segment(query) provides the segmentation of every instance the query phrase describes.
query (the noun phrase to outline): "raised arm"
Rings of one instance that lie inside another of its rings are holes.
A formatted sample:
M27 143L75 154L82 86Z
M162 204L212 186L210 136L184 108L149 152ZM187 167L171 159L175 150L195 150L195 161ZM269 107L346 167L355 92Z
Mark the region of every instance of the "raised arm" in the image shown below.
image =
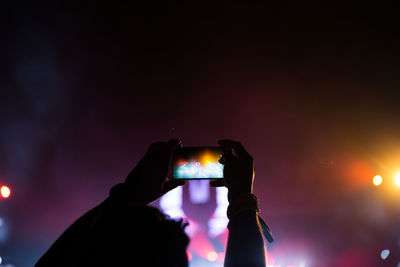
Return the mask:
M224 152L220 162L224 164L224 179L221 181L215 181L211 182L211 186L218 186L225 185L228 189L228 195L229 205L227 213L229 220L228 227L229 231L224 267L245 266L265 266L266 249L260 224L257 213L258 211L258 200L253 194L254 166L254 160L247 152L239 142L228 140L222 140L218 142Z
M109 197L99 205L85 214L76 221L65 231L39 260L35 265L36 267L59 266L85 266L85 261L95 261L101 255L89 255L89 249L93 244L98 235L93 233L95 228L99 228L99 221L103 221L113 219L116 212L129 210L133 212L136 207L143 207L155 200L167 192L178 186L183 185L184 181L166 179L168 167L173 150L182 145L179 140L171 140L168 142L159 142L151 144L145 155L128 176L125 182L117 185L111 189ZM104 246L110 245L105 242L103 237ZM107 233L101 232L100 237ZM113 244L114 247L119 244ZM106 227L103 231L107 231Z

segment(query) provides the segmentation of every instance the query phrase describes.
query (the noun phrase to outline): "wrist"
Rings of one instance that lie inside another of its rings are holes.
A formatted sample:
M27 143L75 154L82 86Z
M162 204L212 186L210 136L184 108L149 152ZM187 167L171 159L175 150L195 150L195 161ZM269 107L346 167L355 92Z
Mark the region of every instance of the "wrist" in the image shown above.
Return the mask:
M252 194L252 190L245 190L241 189L243 190L229 190L228 193L228 199L229 203L233 202L234 200L242 197L243 196L250 195Z
M237 195L231 196L232 197L229 201L230 203L227 210L227 216L229 220L230 220L237 215L243 212L251 212L258 213L259 211L258 204L258 200L256 196L250 193L243 193L243 192Z

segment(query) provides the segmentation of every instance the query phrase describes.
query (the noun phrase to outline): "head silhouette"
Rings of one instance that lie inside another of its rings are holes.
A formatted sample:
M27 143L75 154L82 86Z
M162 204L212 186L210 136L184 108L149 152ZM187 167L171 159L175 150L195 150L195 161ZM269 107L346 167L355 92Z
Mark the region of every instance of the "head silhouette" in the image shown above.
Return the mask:
M90 242L90 248L85 261L87 265L94 266L183 266L188 266L188 262L186 254L186 250L189 240L184 231L186 224L181 221L175 221L168 218L161 211L156 208L147 206L141 207L124 206L108 211L110 215L101 217L92 231Z

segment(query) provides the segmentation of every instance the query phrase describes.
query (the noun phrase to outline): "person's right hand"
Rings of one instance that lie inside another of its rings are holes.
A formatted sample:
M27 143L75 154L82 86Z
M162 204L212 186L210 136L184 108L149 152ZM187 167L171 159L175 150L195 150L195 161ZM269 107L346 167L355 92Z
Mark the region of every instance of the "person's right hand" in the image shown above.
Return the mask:
M173 151L182 145L180 140L176 139L173 139L167 142L157 142L151 144L145 155L127 177L125 184L130 186L132 194L131 199L134 199L136 203L147 204L157 199L166 193L177 187L185 184L185 180L171 179L172 180L166 178Z
M230 201L234 197L241 194L251 194L253 191L254 169L254 160L239 142L230 140L219 140L218 143L222 150L222 157L220 163L224 164L224 179L212 181L210 183L211 186L226 186L228 189L228 198Z

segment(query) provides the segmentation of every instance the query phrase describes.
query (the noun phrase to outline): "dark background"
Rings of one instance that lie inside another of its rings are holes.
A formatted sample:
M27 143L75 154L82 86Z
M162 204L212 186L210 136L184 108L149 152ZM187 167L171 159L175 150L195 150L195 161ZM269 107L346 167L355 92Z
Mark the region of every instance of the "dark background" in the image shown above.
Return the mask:
M111 186L122 181L152 142L177 137L187 146L214 145L218 139L228 138L240 141L255 158L256 168L255 194L260 198L261 214L272 230L276 240L269 248L276 263L282 265L305 261L308 266L396 266L400 259L399 199L400 190L392 184L393 175L400 171L399 102L399 8L389 2L332 4L293 2L280 3L206 2L202 1L135 4L122 2L88 2L77 5L61 1L44 5L1 2L0 21L0 183L10 186L13 195L8 199L0 199L0 213L3 223L0 227L0 252L4 263L30 267L73 220L106 198ZM375 188L372 184L372 176L380 173L384 179L383 186ZM386 261L379 257L382 249L391 249Z

